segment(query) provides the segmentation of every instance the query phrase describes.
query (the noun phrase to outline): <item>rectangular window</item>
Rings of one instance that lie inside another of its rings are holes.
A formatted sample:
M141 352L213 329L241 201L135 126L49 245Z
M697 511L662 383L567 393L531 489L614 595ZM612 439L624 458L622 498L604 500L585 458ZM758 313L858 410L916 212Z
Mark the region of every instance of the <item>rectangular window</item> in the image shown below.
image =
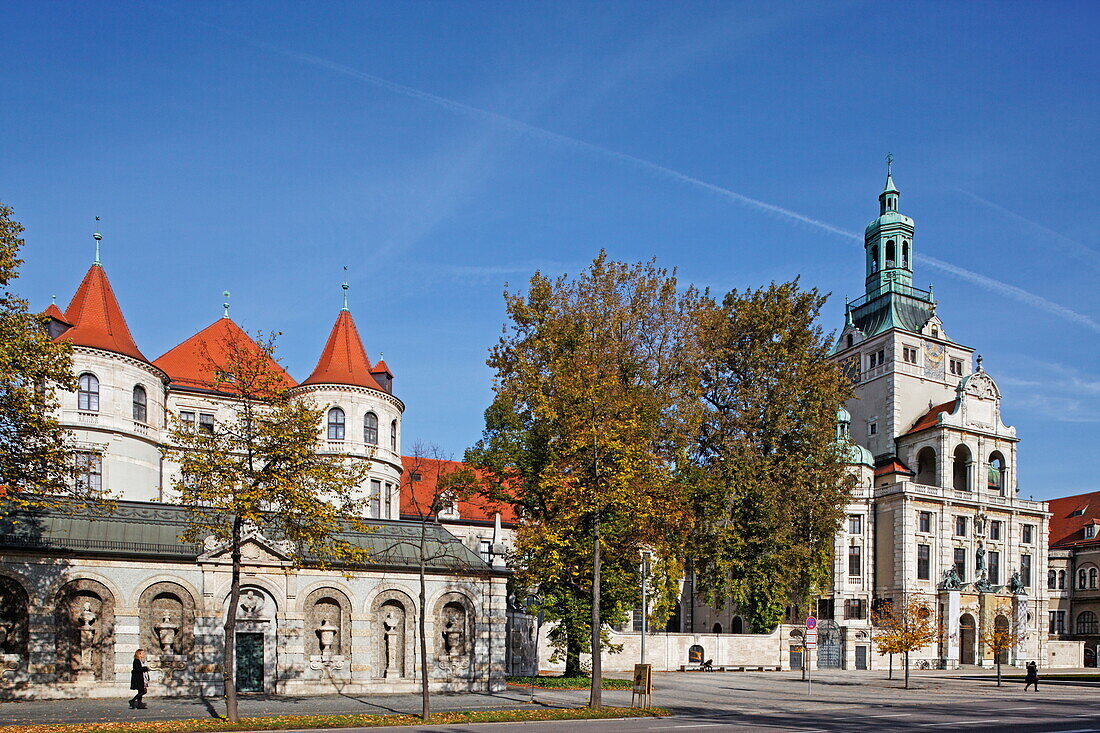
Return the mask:
M1000 553L997 551L990 551L987 556L988 566L988 579L991 584L1000 584Z
M872 436L877 434L877 422L869 422L868 425L868 435L872 435Z
M953 557L955 570L961 580L965 582L966 580L966 552L965 548L955 548Z
M885 363L885 349L880 349L880 350L873 352L869 355L869 368L872 369L876 367L881 366Z
M955 516L955 536L965 537L967 533L967 517L963 516Z
M862 575L861 547L858 545L852 545L849 547L848 560L848 575L854 577L858 577Z
M1024 587L1030 588L1032 584L1032 556L1028 554L1023 554L1020 558L1020 576Z
M370 479L369 510L369 516L375 518L379 517L382 483L380 480Z
M931 578L930 557L930 546L926 544L917 545L917 578L920 580L928 580Z
M834 607L834 599L830 598L822 598L818 600L817 618L822 619L831 620L835 618Z
M862 515L849 515L848 520L848 530L849 534L858 535L862 534Z
M1032 544L1034 537L1034 525L1028 524L1023 524L1021 530L1021 542L1024 544Z
M394 484L389 483L385 483L384 504L384 511L383 518L392 518L392 505Z
M198 427L200 432L209 435L214 435L214 415L207 413L199 413Z
M1065 627L1066 611L1062 610L1055 611L1056 616L1055 621L1055 634L1066 634Z
M903 357L904 361L910 364L917 364L917 350L915 347L903 346Z
M918 515L918 522L919 524L918 531L924 533L931 533L931 526L932 516L931 512L921 511Z
M846 599L844 603L844 615L845 619L861 619L865 618L865 607L863 599Z
M992 540L1000 540L1002 531L1002 522L994 520L990 522L989 537Z
M194 411L182 411L178 414L180 415L180 420L183 424L184 429L188 432L193 432L195 427L195 420L196 416Z
M491 564L491 540L483 538L479 540L479 554L484 561Z
M1084 539L1093 539L1096 535L1096 524L1091 524L1084 527Z
M99 454L91 452L79 452L74 455L75 471L75 477L78 488L83 491L98 492L102 491L102 460Z
M950 359L950 373L955 376L963 376L963 364L962 360L956 359Z

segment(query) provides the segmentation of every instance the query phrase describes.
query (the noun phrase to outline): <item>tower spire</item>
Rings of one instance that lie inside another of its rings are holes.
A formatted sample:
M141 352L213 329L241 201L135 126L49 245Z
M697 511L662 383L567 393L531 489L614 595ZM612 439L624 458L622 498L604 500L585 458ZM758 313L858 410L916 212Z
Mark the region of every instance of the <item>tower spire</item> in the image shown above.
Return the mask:
M229 319L230 315L229 311L230 305L229 300L230 296L230 292L226 289L223 293L224 302L223 303L223 318Z
M348 304L347 295L349 287L349 284L346 279L341 285L343 292L343 298L342 311L349 311ZM345 273L345 279L348 268L345 265L343 269Z
M100 249L100 243L102 239L102 235L98 230L98 225L97 223L96 230L93 234L93 238L95 241L95 256L93 264L101 266ZM100 217L96 216L94 221L99 222L100 221Z

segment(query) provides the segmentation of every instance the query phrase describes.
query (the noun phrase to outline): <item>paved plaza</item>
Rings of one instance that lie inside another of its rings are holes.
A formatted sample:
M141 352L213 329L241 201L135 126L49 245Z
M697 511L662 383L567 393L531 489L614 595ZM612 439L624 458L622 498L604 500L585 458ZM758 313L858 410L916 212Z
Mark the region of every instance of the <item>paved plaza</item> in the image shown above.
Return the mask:
M1100 710L1095 706L1100 683L1044 680L1038 693L1024 691L1022 682L1008 681L998 689L993 679L974 673L914 672L911 689L905 690L900 679L886 680L884 672L818 672L809 693L798 672L744 673L667 673L655 675L654 703L669 709L674 716L662 719L439 726L399 730L464 731L522 730L526 733L581 730L605 733L632 731L790 731L794 732L906 730L911 731L1048 731L1052 733L1100 733ZM0 724L184 718L207 717L225 710L220 700L150 699L147 711L130 711L122 699L17 702L0 704ZM420 709L416 695L329 696L309 697L242 697L242 716L321 713L414 713ZM438 695L432 700L435 711L460 710L522 709L531 706L529 690L514 688L499 694ZM537 690L534 705L561 707L585 704L587 692ZM607 705L630 705L630 692L604 691Z

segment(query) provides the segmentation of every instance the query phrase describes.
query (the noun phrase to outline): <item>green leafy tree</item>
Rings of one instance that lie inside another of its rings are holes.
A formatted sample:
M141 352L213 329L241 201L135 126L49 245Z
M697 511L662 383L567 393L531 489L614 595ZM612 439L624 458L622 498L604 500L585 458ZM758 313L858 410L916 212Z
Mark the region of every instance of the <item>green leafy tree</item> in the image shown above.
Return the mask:
M660 561L655 569L667 578L657 607L667 609L682 567L679 558L689 522L685 465L698 411L698 395L692 390L694 363L692 315L700 299L694 288L679 293L675 275L653 265L613 262L602 251L579 277L550 279L536 272L525 293L504 293L510 322L487 362L496 371L494 402L487 408L484 438L467 454L467 460L486 474L498 489L493 497L512 502L520 517L514 558L521 586L537 588L544 616L559 624L554 639L565 647L567 675L579 675L581 647L587 642L592 656L591 706L601 706L603 630L605 622L622 619L639 595L639 550L649 548Z
M818 325L819 311L826 299L815 290L802 290L796 281L753 290L729 292L721 305L700 311L698 326L702 350L701 391L705 411L695 453L696 471L694 502L697 529L691 545L693 565L700 588L715 606L731 600L742 610L754 632L769 632L782 620L786 606L804 606L814 591L828 587L833 544L852 485L836 437L836 411L852 393L850 384L829 356L829 340Z
M19 273L23 226L12 219L13 210L0 203L0 359L0 496L6 495L9 507L26 509L45 507L64 500L98 498L99 494L92 488L74 480L72 457L68 444L68 433L57 421L58 389L72 390L77 386L72 372L71 345L65 342L53 342L47 331L48 318L30 312L26 301L8 289Z
M369 460L319 452L323 411L305 399L292 396L288 382L274 360L275 336L257 341L243 337L225 337L217 349L207 349L203 356L215 378L209 387L224 396L226 406L213 426L196 426L180 420L173 420L172 441L162 452L180 468L172 482L180 503L190 508L183 539L200 542L210 537L228 550L231 560L231 588L228 600L222 664L228 720L238 721L236 680L235 633L239 601L243 543L253 531L281 545L297 565L359 564L369 558L350 532L370 531L361 517L362 501L360 487L367 475ZM216 361L209 352L223 354Z

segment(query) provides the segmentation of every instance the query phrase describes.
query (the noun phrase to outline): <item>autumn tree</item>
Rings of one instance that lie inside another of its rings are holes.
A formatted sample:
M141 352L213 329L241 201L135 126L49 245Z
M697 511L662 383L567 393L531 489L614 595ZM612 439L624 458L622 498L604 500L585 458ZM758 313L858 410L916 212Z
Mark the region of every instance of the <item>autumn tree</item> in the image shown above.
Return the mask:
M199 543L210 537L229 552L231 560L231 586L224 629L223 670L228 720L238 721L236 680L235 633L239 601L243 543L249 534L258 533L281 546L296 565L358 564L367 559L365 550L352 533L370 530L361 517L362 501L360 487L367 474L368 460L319 452L323 410L289 392L292 383L274 359L275 336L255 341L239 330L204 346L203 357L212 382L206 386L219 395L221 405L215 423L199 425L177 419L172 421L171 443L162 450L179 468L172 481L179 503L189 508L183 539Z
M826 296L800 287L797 280L753 290L729 292L721 304L699 312L698 326L702 352L701 393L705 411L694 455L698 473L693 499L697 524L691 545L693 566L700 589L715 606L731 599L746 617L753 632L769 632L782 620L786 606L803 606L814 593L828 589L834 541L852 485L836 435L837 412L853 388L830 357L830 342L817 321Z
M1002 603L993 613L994 619L991 625L987 624L985 629L979 638L980 642L986 646L994 656L997 672L997 687L1002 685L1002 662L1011 650L1023 642L1026 637L1026 628L1021 627L1017 620L1009 620L1014 618L1010 607Z
M942 630L936 620L934 611L916 594L909 594L900 602L884 602L872 614L872 621L875 628L874 642L880 654L903 654L905 675L905 687L909 688L910 674L910 654L927 646L941 637Z
M603 630L607 620L622 618L639 596L639 550L649 548L657 559L655 573L664 577L657 606L670 608L681 572L680 556L690 518L687 509L687 452L697 427L698 395L692 390L694 362L691 319L701 297L692 288L679 292L675 275L652 263L629 264L612 261L602 251L580 276L550 279L536 272L524 293L504 293L509 323L486 363L495 370L494 399L487 411L484 436L466 457L489 478L500 499L512 502L519 517L514 560L520 586L538 588L539 608L561 630L557 640L565 647L567 675L579 674L581 645L589 644L592 658L591 706L601 706Z
M27 301L8 289L19 273L23 226L12 218L13 210L0 203L0 489L9 501L9 507L26 509L41 508L69 499L99 499L96 488L74 481L72 458L68 445L68 432L57 422L58 389L71 390L77 388L72 370L71 343L53 341L47 331L48 317L30 313Z
M439 542L436 529L441 511L450 507L460 498L470 495L476 488L474 475L468 468L456 462L447 460L438 447L416 442L407 458L402 477L402 495L406 500L406 508L420 524L413 549L417 569L419 585L419 608L418 621L422 719L428 721L431 715L426 621L427 613L427 571L431 563L453 559L451 548ZM489 665L487 675L492 678L492 652L491 647L488 651Z

